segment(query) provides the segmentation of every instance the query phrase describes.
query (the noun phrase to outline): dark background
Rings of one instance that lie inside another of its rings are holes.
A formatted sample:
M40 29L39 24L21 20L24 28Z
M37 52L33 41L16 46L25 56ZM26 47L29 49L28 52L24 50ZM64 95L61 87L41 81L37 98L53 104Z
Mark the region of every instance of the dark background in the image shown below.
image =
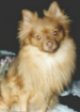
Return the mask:
M18 22L21 18L21 10L26 8L31 10L33 11L37 11L41 17L42 15L42 10L44 9L48 9L48 8L50 4L53 0L0 0L0 50L7 50L12 51L17 53L19 48L19 46L17 38L17 34L18 30L17 31L18 26ZM76 69L77 67L75 74L76 74L74 78L75 80L79 80L80 78L80 69L79 71L80 67L79 68L80 64L80 0L56 0L60 5L61 8L65 10L66 14L69 15L70 19L72 20L71 29L71 33L75 41L77 48L77 65Z

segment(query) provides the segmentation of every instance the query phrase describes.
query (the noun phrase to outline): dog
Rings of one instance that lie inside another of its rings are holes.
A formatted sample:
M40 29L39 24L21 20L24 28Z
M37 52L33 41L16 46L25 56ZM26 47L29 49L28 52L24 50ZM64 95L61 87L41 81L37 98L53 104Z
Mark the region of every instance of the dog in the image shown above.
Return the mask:
M60 8L57 2L53 2L50 6L48 10L44 10L44 17L40 18L37 13L29 11L30 10L22 10L22 19L19 23L19 29L18 37L20 45L20 49L15 59L11 65L6 76L2 81L0 85L0 112L2 112L3 109L7 112L46 112L50 109L55 107L54 106L58 103L58 97L60 94L64 89L64 87L67 87L72 79L73 74L75 69L76 55L76 47L73 39L70 35L69 30L70 21L67 15L65 15L63 11Z

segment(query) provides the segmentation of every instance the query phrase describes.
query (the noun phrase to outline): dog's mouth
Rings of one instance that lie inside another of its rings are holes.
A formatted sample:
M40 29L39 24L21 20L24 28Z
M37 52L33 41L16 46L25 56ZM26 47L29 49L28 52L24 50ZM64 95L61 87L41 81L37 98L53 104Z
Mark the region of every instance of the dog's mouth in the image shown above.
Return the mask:
M43 50L47 52L52 53L56 52L59 48L60 47L60 43L56 42L57 41L53 42L50 41L48 42L45 44L44 43Z

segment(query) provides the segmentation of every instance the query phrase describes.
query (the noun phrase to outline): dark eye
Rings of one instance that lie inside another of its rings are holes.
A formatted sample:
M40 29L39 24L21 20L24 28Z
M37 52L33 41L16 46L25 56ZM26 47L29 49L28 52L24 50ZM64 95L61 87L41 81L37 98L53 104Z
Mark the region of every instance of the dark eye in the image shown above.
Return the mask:
M35 35L35 36L37 40L41 40L41 36L39 35Z
M53 36L57 36L58 32L58 30L54 30L53 32Z

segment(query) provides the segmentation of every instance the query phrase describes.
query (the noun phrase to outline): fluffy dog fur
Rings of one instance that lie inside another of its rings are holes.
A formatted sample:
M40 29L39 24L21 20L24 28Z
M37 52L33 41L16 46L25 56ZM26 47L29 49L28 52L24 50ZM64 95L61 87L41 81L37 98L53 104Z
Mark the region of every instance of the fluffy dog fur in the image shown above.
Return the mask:
M55 105L58 101L58 97L61 92L64 88L64 87L68 85L71 80L75 67L76 52L75 51L75 45L72 38L69 35L69 24L70 22L68 18L64 13L65 12L61 11L57 3L53 2L50 6L48 10L49 11L44 11L44 16L43 18L39 18L37 14L29 11L27 10L23 10L22 13L23 18L20 22L19 30L19 34L18 36L20 43L20 50L15 60L12 64L8 72L8 73L4 79L1 83L0 88L0 112L3 110L10 112L14 111L15 112L47 112L47 110Z

